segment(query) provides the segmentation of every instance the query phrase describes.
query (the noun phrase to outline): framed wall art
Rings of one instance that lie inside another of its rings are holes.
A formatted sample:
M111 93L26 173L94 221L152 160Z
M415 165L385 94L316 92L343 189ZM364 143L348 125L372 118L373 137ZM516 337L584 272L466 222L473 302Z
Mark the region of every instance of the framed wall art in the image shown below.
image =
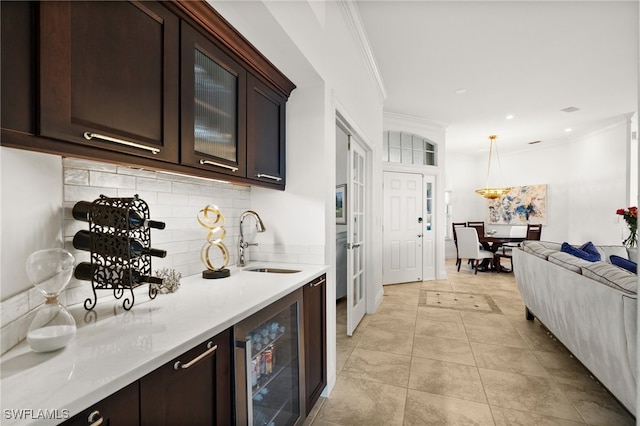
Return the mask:
M336 185L336 195L335 199L336 209L336 224L341 224L346 225L347 205L347 189L346 184Z

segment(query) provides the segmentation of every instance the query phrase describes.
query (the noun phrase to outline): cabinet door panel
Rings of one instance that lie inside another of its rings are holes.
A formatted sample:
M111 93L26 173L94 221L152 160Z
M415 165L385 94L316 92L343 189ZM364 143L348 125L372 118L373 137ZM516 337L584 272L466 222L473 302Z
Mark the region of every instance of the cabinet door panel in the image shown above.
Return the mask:
M64 426L86 426L96 424L102 419L101 425L135 426L139 424L140 420L139 411L139 383L136 381L99 402L68 420L63 423Z
M182 146L181 153L183 163L206 169L242 177L246 176L246 72L241 66L211 41L188 25L183 24L182 32L181 93Z
M1 10L0 39L6 42L0 43L1 55L0 63L1 67L1 117L0 121L2 128L15 130L32 135L35 129L35 112L36 108L34 91L35 59L33 55L35 43L35 22L34 18L37 5L30 2L20 1L16 2L2 1Z
M179 19L158 2L67 2L41 2L41 73L41 102L40 135L173 162L178 160L178 104ZM125 145L98 137L88 141L85 137L85 131L159 150L156 154L147 149Z
M247 104L247 143L248 147L247 166L247 177L280 186L285 187L285 111L286 99L280 95L253 76L249 76L248 80L249 86Z
M326 351L326 275L323 275L305 286L303 295L304 299L305 335L305 352L306 414L308 415L326 386L327 382Z
M216 350L186 368L181 367L209 350L208 341L187 352L169 363L144 377L140 381L141 425L148 425L224 425L232 424L231 379L231 332L227 330L210 340L211 344L217 346ZM175 362L182 363L176 368Z

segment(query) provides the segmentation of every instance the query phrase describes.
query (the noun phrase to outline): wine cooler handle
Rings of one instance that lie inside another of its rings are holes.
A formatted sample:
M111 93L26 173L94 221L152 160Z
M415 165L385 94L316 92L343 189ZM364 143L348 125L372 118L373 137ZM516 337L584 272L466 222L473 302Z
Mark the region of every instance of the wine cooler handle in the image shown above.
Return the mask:
M249 338L244 341L238 341L236 345L244 350L245 354L246 397L247 399L247 425L253 425L253 406L252 383L252 372L251 349L251 338Z
M205 165L205 164L228 169L232 171L232 172L236 172L238 169L238 167L226 165L226 164L216 162L208 160L200 159L199 162L201 165Z
M190 367L204 358L213 353L217 350L217 345L214 345L212 341L208 341L207 346L208 350L204 352L189 362L184 364L181 363L181 361L176 361L174 364L174 369L177 370L186 369Z
M157 154L160 150L160 149L152 147L121 139L115 138L108 136L100 134L88 132L84 132L83 136L87 140L91 140L95 138L104 140L132 147L149 151L153 153L153 154Z

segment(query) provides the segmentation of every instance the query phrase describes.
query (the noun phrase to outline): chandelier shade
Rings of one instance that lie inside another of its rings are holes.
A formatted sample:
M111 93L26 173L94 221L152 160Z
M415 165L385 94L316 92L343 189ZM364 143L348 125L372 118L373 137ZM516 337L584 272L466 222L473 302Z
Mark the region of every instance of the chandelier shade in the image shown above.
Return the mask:
M490 142L489 156L488 160L487 179L485 188L476 190L475 192L480 195L487 199L495 199L503 196L508 193L511 189L511 187L489 187L489 181L491 169L491 164L492 160L495 141L497 137L496 135L489 136ZM500 162L496 145L496 157L500 166Z

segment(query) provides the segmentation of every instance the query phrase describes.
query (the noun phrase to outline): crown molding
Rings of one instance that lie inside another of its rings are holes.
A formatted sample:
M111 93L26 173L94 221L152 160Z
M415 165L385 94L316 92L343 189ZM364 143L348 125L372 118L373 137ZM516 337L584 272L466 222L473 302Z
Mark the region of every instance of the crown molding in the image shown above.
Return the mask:
M382 77L378 68L376 60L370 45L355 2L351 0L337 0L345 16L350 29L358 46L367 68L378 89L379 94L383 100L387 98L387 96Z
M390 112L384 112L383 116L385 120L391 120L408 122L416 124L425 125L442 128L446 130L450 126L446 123L419 117L413 116L396 113Z

